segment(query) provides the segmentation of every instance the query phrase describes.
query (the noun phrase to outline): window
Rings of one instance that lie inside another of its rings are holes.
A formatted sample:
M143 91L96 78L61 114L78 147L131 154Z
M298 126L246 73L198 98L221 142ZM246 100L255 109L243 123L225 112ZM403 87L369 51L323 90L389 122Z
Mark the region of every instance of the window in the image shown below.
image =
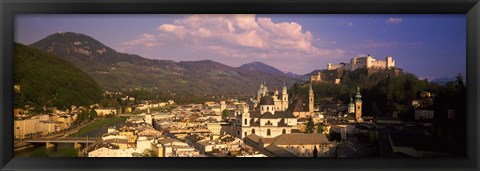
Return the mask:
M282 131L282 134L286 134L286 130L284 128Z
M238 130L237 133L238 136L240 136L240 130Z
M255 129L252 129L251 133L252 131L252 134L255 134Z
M245 126L247 123L247 119L245 117L244 122Z
M267 125L271 125L273 124L269 121L268 121L264 124Z
M270 136L271 134L271 130L269 129L267 129L267 136Z
M245 138L247 136L247 132L244 132Z
M269 107L267 107L267 112L269 109Z
M262 110L263 112L264 108L262 105Z

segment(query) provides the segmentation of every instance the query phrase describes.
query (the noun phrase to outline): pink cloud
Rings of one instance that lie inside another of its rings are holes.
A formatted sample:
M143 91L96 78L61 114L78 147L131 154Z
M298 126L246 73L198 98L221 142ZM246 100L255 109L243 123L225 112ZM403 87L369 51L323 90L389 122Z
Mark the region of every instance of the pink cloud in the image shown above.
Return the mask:
M397 18L391 17L385 21L387 22L385 23L394 24L400 24L402 22L402 18Z
M159 46L161 44L157 39L155 35L145 33L141 35L136 39L131 41L125 42L122 43L123 46L122 47L120 50L122 51L129 48L130 47L141 46L151 48Z
M339 49L326 49L314 46L312 33L304 30L300 24L293 22L281 22L275 23L269 18L258 18L254 15L189 15L191 16L176 20L172 23L160 25L157 29L158 33L155 40L142 36L134 40L125 43L126 45L137 46L155 47L154 41L163 44L167 44L173 41L183 41L197 49L209 49L208 47L220 46L224 49L228 49L229 52L245 53L249 55L258 55L265 56L265 54L301 54L304 56L320 56L327 57L343 55L343 50ZM261 52L259 53L245 51L250 50Z
M156 29L156 33L152 36L145 34L133 40L122 43L123 49L127 49L138 52L141 54L149 54L145 57L161 58L164 59L176 57L174 60L182 60L209 59L231 65L235 65L258 60L275 62L280 69L286 70L292 63L292 59L295 59L295 68L301 68L302 61L325 60L344 56L345 50L338 48L329 48L321 47L322 43L318 35L314 35L309 31L305 30L301 24L294 22L273 22L271 18L262 17L258 18L254 15L209 15L204 14L200 15L191 15L175 20L171 23L160 24ZM312 64L308 62L304 62L305 65ZM328 41L322 44L327 44L332 41ZM147 56L152 54L156 56Z

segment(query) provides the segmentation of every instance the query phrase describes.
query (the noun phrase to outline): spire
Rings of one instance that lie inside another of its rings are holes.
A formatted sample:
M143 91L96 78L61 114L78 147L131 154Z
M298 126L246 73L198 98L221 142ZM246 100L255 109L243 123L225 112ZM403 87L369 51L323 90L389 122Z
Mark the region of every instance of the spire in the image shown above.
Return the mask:
M309 94L313 94L313 91L311 82L310 80L309 87Z
M264 87L263 85L264 90L263 90L266 96L268 93L268 88L266 82L264 82Z
M287 90L287 88L285 80L283 82L282 92L286 92Z
M361 95L359 86L357 86L357 92L355 97L357 102L359 99L361 101L362 96Z

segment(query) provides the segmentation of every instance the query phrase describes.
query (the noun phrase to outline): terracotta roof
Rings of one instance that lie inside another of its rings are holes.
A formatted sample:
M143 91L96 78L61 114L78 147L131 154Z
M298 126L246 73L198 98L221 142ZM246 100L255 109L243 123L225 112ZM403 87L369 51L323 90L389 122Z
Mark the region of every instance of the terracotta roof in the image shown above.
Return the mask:
M304 105L302 100L297 98L292 101L292 102L289 106L287 110L291 112L301 112L308 111L308 110L307 106Z
M197 142L203 139L204 138L199 137L199 136L195 134L193 135L189 135L184 138L187 139L188 139L192 141L193 142Z
M249 139L254 142L257 143L260 141L261 137L257 136L259 135L254 134L250 134L245 138Z
M180 142L178 140L167 138L163 138L165 139L158 139L157 142L159 144L167 144L175 142Z
M275 156L280 157L297 157L297 156L291 153L282 147L278 147L278 146L271 144L273 145L270 145L264 148L274 154Z
M116 138L112 139L108 139L104 141L107 143L115 143L122 144L126 144L128 143L128 139L125 139Z
M273 114L269 112L264 113L263 115L259 113L261 112L259 111L250 111L250 117L253 118L296 118L291 111L275 111L275 113Z
M274 140L273 144L278 145L292 145L311 144L320 144L329 143L329 141L325 135L323 134L299 134L296 133L292 134L283 134L276 137L275 138L275 142Z

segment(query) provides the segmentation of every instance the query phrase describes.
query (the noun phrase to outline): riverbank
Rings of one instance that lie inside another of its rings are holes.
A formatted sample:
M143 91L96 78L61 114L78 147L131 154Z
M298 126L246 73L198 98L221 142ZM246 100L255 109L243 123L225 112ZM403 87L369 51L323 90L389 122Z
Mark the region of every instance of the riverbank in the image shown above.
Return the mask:
M125 122L126 118L127 117L115 117L111 118L107 118L100 120L94 122L88 125L81 129L77 132L68 136L73 137L78 137L78 136L89 132L96 129L103 127L107 125L111 125L120 122Z

